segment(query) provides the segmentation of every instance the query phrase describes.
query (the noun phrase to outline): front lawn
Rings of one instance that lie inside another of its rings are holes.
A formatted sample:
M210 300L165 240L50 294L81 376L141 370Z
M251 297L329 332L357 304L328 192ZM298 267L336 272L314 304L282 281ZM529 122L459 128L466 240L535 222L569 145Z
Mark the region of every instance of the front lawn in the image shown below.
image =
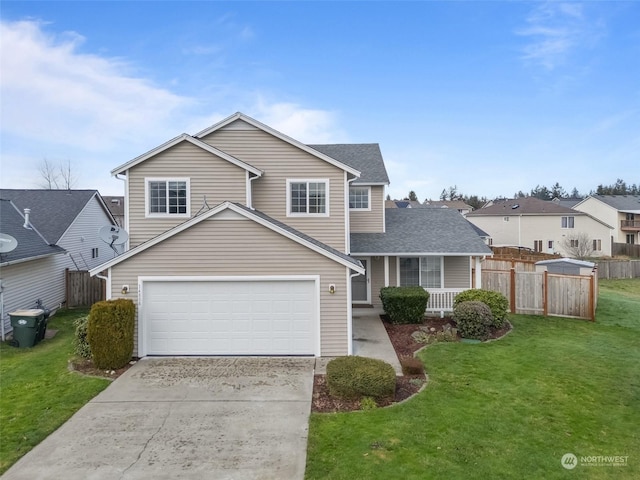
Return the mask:
M387 479L546 478L640 478L640 383L638 369L640 362L640 279L602 281L596 323L579 320L520 315L510 317L515 330L501 340L485 344L441 343L420 352L431 380L424 391L406 403L392 408L341 414L311 414L306 475L308 479ZM573 470L564 469L559 461L566 452L579 457L606 455L628 456L626 466L578 466Z
M33 348L19 349L12 347L5 343L0 344L0 473L5 471L22 456L54 431L80 408L110 383L108 380L87 377L68 371L68 361L73 355L74 320L80 316L86 315L88 311L72 310L58 312L49 322L49 328L59 330L54 338L45 340Z

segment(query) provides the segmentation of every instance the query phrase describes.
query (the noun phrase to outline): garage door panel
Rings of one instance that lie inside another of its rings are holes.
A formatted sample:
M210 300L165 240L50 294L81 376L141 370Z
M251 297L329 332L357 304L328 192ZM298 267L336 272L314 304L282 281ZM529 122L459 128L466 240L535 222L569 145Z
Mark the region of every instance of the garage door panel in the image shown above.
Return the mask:
M308 280L192 281L143 282L142 329L147 355L260 355L314 354L316 345L317 303L315 282Z

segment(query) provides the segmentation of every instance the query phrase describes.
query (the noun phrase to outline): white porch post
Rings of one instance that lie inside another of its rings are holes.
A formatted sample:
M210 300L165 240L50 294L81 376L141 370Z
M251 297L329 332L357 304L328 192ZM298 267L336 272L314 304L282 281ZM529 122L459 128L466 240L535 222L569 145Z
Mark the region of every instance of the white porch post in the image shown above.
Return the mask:
M387 287L389 286L389 258L388 256L384 256L384 286Z
M482 288L481 264L481 260L478 256L474 257L475 263L475 288L479 289Z

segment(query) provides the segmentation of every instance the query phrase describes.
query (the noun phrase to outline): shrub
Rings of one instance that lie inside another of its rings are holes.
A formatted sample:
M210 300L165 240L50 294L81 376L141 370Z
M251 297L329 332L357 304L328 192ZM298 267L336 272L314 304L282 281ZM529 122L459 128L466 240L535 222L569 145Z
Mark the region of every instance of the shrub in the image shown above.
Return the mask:
M382 360L356 356L336 357L328 363L326 369L326 379L330 394L339 398L352 399L368 396L378 400L395 395L396 375L392 366Z
M462 292L457 295L454 300L454 307L461 302L472 301L479 301L486 304L490 309L493 316L493 321L492 326L496 328L501 328L507 320L507 315L509 311L509 301L504 295L498 292L480 289L471 289Z
M135 315L135 306L131 300L123 299L98 302L92 306L89 317L87 332L87 338L91 351L94 364L98 369L115 369L120 368L127 364L131 358L133 350L133 342Z
M493 322L491 311L487 305L482 302L476 301L468 301L464 302L459 302L454 308L454 312L453 317L457 324L458 330L463 338L484 340L488 338L491 326Z
M400 361L402 369L404 375L418 375L424 373L424 365L420 359L413 357L402 357Z
M421 287L417 286L415 287L385 287L381 289L380 296L385 313L389 316L391 322L395 324L417 323L421 323L423 319L430 294Z
M376 401L371 397L366 396L361 399L360 404L360 408L363 410L370 410L375 409L378 407Z
M74 350L75 354L81 357L89 359L91 358L91 350L87 338L88 316L84 316L79 318L74 321L75 330L74 345Z

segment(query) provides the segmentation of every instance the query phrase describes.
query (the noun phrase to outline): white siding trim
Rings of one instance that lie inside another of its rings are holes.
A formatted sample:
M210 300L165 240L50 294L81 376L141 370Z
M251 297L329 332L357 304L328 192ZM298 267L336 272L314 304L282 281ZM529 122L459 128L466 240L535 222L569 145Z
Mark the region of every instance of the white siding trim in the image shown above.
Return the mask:
M357 274L351 274L349 267L346 270L347 302L347 355L353 355L353 327L352 304L352 293L351 284L352 278Z
M142 311L144 304L144 282L178 282L182 281L199 282L233 282L266 281L313 281L315 285L316 317L314 323L314 334L316 337L314 356L321 357L321 326L320 305L321 301L320 282L320 275L270 275L266 276L138 276L138 317L137 321L138 333L137 349L139 358L147 356L147 348L145 340L146 326L144 323L144 312Z
M384 286L387 287L389 286L389 256L384 256Z

